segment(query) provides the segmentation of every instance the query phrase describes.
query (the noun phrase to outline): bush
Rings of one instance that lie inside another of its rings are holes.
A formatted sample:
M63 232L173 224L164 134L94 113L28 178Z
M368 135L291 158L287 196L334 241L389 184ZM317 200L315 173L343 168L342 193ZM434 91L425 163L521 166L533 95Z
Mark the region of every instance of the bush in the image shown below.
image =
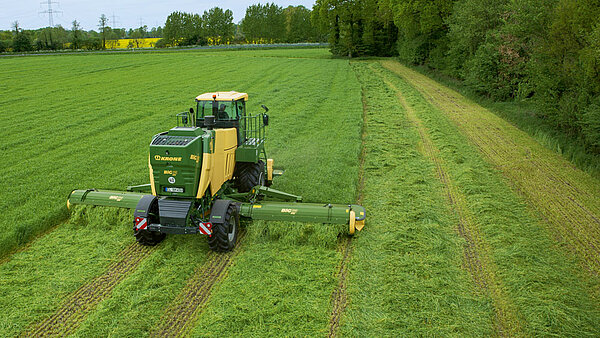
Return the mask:
M11 40L0 40L0 53L7 52L10 47L11 49Z
M166 39L163 38L157 41L156 42L154 46L156 48L166 48L168 45L168 43Z
M16 35L13 41L13 50L16 52L30 51L33 50L32 40L28 34L24 32L20 32L20 33Z
M595 152L600 152L600 96L595 99L594 103L591 104L584 110L579 122L582 132L582 133L587 145Z

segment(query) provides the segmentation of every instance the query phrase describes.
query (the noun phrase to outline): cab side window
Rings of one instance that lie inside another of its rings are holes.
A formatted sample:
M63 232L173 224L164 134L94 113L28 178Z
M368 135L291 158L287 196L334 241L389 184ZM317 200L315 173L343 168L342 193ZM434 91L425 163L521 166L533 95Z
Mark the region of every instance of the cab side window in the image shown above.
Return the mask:
M239 118L243 116L245 116L245 101L243 100L238 100L237 102L236 100L236 105L237 117Z

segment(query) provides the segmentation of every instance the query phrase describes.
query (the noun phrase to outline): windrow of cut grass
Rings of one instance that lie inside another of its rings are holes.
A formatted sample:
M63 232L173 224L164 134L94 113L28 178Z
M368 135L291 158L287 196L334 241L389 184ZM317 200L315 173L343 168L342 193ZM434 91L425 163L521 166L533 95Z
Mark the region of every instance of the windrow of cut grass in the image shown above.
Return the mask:
M453 211L458 216L458 222L456 226L456 232L465 240L464 249L463 265L469 273L478 287L491 298L495 314L493 322L498 336L518 336L523 335L519 321L515 312L514 306L503 290L502 281L497 278L497 268L489 256L489 244L481 235L480 226L476 217L472 212L466 202L466 197L458 187L455 181L448 171L448 166L440 155L440 151L433 143L428 131L414 109L408 102L403 92L398 89L393 78L376 68L372 68L376 72L381 75L386 85L395 92L406 113L407 118L417 129L421 139L420 150L427 158L435 164L437 177L443 185L445 195Z
M383 80L380 74L373 72L368 63L356 62L352 66L362 85L366 113L363 204L368 210L368 226L354 241L348 279L348 304L341 321L340 335L373 336L442 335L485 336L493 333L492 319L494 314L490 298L476 289L468 273L462 269L464 241L454 232L458 219L450 210L441 183L436 177L434 164L419 151L421 140L418 130L407 117L405 110L397 99L396 94Z
M464 135L484 153L488 161L501 171L517 191L523 195L527 200L547 222L547 229L558 241L567 245L569 250L575 254L581 265L590 271L596 278L600 272L600 200L597 195L600 190L600 182L575 167L559 155L541 145L522 131L454 91L394 61L383 61L383 65L403 78L418 89L434 105L447 115Z
M28 189L38 188L39 201L46 201L46 214L63 209L66 196L71 188L102 187L122 190L125 185L147 182L147 145L153 134L170 128L174 123L173 114L189 107L199 92L219 90L236 90L249 92L250 112L257 112L262 103L270 108L271 123L267 133L269 154L287 173L275 182L276 188L303 195L306 201L343 203L355 200L361 120L359 98L338 100L349 93L359 93L360 88L347 62L343 60L273 57L262 58L234 54L220 55L186 52L145 55L106 55L47 57L58 66L71 63L73 68L110 68L113 56L143 66L93 72L90 89L112 82L119 86L122 81L140 100L126 100L117 96L110 105L97 98L97 113L105 114L101 119L87 120L81 128L78 114L71 114L76 123L69 127L73 134L60 128L61 120L52 118L58 110L31 121L36 128L46 120L49 128L64 136L44 139L47 161L39 161L39 154L30 154L29 164L10 169L11 179L18 180ZM283 222L250 222L240 255L233 260L225 280L214 284L198 322L190 320L189 327L202 334L229 333L232 326L251 332L309 334L327 332L329 297L335 285L335 268L340 258L336 250L337 236L344 228L317 224L290 224ZM118 221L109 215L122 215L114 208L89 208L92 213L97 209L110 225L102 226L102 219L91 220L86 227L95 231L78 231L82 224L75 218L34 242L25 250L10 256L0 267L14 269L13 264L23 256L52 252L53 258L46 264L37 265L33 259L23 262L20 270L39 269L38 275L46 274L58 260L56 277L47 281L30 280L27 285L18 285L21 277L17 273L0 275L0 283L8 295L6 306L0 309L0 317L5 318L0 334L11 336L33 327L54 313L80 289L107 271L113 257L134 240L131 234L131 215L126 211ZM159 327L170 305L177 302L177 295L184 291L194 271L207 263L208 246L204 237L170 236L106 293L93 307L77 313L75 325L69 325L75 336L133 336L146 335ZM88 263L85 270L64 256L69 245L78 246L76 250L93 251L84 256L74 252L73 260L81 258ZM105 256L92 259L86 257L103 248L97 244L108 242L107 250L118 242L119 246ZM205 332L202 327L216 312L220 319ZM18 295L37 287L45 290L45 294L34 293L21 299ZM28 147L20 144L30 142L24 133L15 144L24 152ZM67 235L79 240L57 245L58 237ZM91 77L69 79L65 73L64 84L77 81L85 83ZM10 232L18 223L5 222L0 224ZM18 59L24 69L29 62L38 62L33 59ZM274 305L255 312L257 303ZM219 304L231 305L224 314ZM61 278L71 281L64 285L55 281ZM243 70L230 68L232 64L243 65ZM41 303L32 314L30 303L35 304ZM30 204L38 210L43 211L42 204ZM20 197L8 193L12 203ZM30 175L38 185L26 180ZM21 205L14 215L25 210ZM105 235L108 226L114 233ZM70 90L77 91L78 87L73 84ZM39 224L41 230L49 225Z
M579 270L575 260L563 251L555 242L544 226L544 221L531 212L523 198L511 190L511 186L504 181L501 173L488 164L485 157L470 141L468 135L463 135L460 129L446 113L426 100L420 92L403 79L378 64L371 65L395 87L422 125L437 152L436 156L444 163L444 168L455 185L456 194L472 216L479 235L486 244L481 250L493 268L486 273L493 273L495 285L489 285L495 307L499 296L501 301L509 302L508 310L514 312L512 318L518 322L520 330L504 332L510 335L595 335L599 333L596 323L600 320L600 307L597 302L598 282Z

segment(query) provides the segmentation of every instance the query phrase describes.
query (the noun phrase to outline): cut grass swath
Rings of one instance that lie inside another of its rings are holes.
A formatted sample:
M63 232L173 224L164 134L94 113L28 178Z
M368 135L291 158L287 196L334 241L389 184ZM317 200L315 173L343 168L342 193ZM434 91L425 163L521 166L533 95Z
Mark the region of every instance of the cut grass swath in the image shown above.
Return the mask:
M44 320L58 310L66 299L83 285L100 275L113 263L118 254L131 243L130 213L125 210L117 212L103 208L95 208L92 213L88 208L79 208L67 223L62 224L53 231L35 241L25 249L14 254L0 266L0 336L16 336L28 327Z
M351 63L362 85L365 100L366 120L363 204L369 212L368 231L364 231L353 240L354 249L349 267L347 294L348 304L341 320L340 335L376 336L433 335L489 335L493 332L492 323L493 313L490 301L474 290L470 276L461 269L462 257L462 243L453 229L457 218L449 212L441 184L436 178L434 165L417 151L420 141L418 131L406 118L406 113L396 99L395 93L364 63Z
M494 322L496 333L500 336L519 336L523 335L514 307L503 290L502 282L497 279L495 265L488 256L489 246L481 236L477 219L470 210L464 195L457 189L456 184L448 173L447 166L439 155L439 150L433 144L427 130L412 108L407 102L401 91L389 80L384 72L379 72L371 67L396 94L406 113L409 121L414 124L421 138L421 144L420 148L424 155L432 161L435 165L437 176L443 185L445 193L452 208L458 218L456 229L459 235L465 240L464 251L464 265L476 284L491 298L495 313Z
M52 315L21 334L22 337L33 336L45 336L68 335L74 332L84 320L87 314L94 310L101 301L110 296L114 287L136 269L140 262L153 252L151 248L142 246L134 242L121 252L114 258L117 260L110 264L105 272L82 286L76 291L70 295L57 311Z
M240 232L236 247L232 252L224 253L209 252L207 259L194 273L188 281L182 291L168 307L155 328L151 331L150 336L155 337L177 337L189 333L190 329L193 328L196 320L203 307L210 296L213 286L222 280L226 276L228 269L237 253L242 249L243 243L243 239L245 232Z
M382 61L384 66L404 78L422 92L435 105L440 108L480 150L512 183L516 190L523 194L527 199L551 225L548 229L562 242L566 243L579 258L582 265L596 275L600 274L600 200L597 194L600 189L600 183L596 180L574 167L558 155L542 146L524 133L492 113L468 100L457 93L393 61Z
M339 264L339 269L337 275L338 281L338 285L331 295L332 303L332 308L330 318L328 337L335 337L338 333L341 319L344 311L347 305L347 285L348 265L351 258L352 250L352 245L351 236L341 240L338 248L342 253L342 259ZM362 204L362 199L364 187L364 174L365 152L365 142L367 130L366 127L366 103L363 89L361 89L362 115L361 140L361 149L359 159L359 168L358 173L359 177L357 189L357 203Z

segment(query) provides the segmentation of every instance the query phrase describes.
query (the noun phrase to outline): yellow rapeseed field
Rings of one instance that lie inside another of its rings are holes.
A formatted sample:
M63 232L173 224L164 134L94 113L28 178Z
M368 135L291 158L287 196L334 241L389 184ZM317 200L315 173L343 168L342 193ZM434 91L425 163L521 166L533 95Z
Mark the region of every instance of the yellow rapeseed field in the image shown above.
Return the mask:
M154 47L156 43L161 38L143 38L139 39L126 39L110 40L106 40L106 49L114 49L137 48L141 48Z

